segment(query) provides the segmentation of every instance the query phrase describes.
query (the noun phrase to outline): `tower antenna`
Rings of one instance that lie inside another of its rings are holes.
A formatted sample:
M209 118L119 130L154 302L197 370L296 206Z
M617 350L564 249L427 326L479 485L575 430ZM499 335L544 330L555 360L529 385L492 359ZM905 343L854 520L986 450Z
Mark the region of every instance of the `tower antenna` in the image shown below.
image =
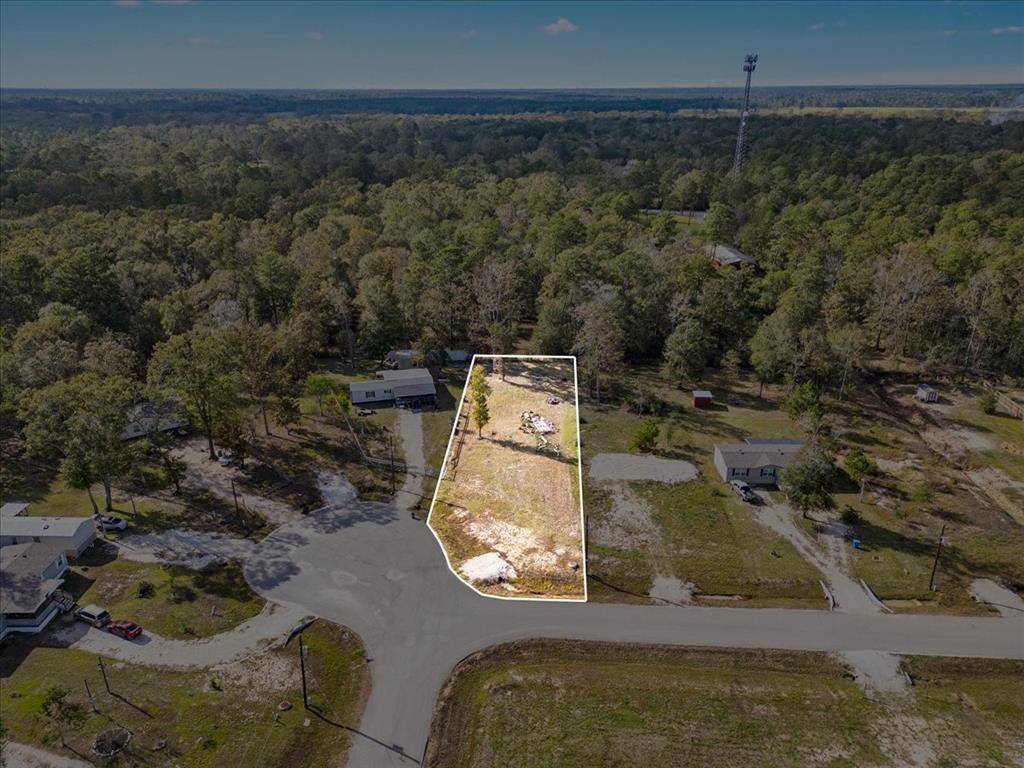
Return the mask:
M747 54L744 59L743 70L746 74L746 82L743 103L735 152L733 172L739 172L747 154L746 137L746 127L749 111L749 100L752 74L755 69L758 58L757 54Z

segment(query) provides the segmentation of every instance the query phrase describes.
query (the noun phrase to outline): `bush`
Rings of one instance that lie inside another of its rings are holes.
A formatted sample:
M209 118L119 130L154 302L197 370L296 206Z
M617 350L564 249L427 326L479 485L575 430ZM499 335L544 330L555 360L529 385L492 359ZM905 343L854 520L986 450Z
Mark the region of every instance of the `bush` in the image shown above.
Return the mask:
M859 524L861 520L859 513L852 506L846 505L841 514L841 521L845 524L850 526Z
M171 598L173 603L191 602L196 599L196 595L193 589L184 585L174 585L171 590Z
M660 428L658 419L654 418L648 418L643 420L634 433L632 438L631 445L634 450L645 451L649 451L653 449L659 436Z
M994 393L986 391L979 398L979 406L983 413L990 415L995 414L997 409L997 400Z
M137 587L137 597L147 599L152 598L155 594L155 588L153 584L147 581L141 581Z

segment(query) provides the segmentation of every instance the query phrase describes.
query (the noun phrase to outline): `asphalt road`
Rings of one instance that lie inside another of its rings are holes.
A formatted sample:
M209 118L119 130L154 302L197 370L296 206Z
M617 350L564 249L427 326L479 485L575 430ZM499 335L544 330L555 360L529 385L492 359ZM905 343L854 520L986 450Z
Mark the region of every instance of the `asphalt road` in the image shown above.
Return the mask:
M372 690L361 724L349 724L356 732L348 764L354 768L416 765L423 756L436 695L453 666L470 653L495 643L533 637L823 651L881 651L904 654L1024 658L1024 619L911 615L858 615L817 611L557 603L499 600L478 595L450 572L437 543L423 521L413 520L407 508L417 499L422 478L410 474L393 505L351 500L282 527L260 544L245 565L246 576L253 588L270 599L345 625L361 634L370 662ZM423 465L419 417L403 412L401 424L410 466Z

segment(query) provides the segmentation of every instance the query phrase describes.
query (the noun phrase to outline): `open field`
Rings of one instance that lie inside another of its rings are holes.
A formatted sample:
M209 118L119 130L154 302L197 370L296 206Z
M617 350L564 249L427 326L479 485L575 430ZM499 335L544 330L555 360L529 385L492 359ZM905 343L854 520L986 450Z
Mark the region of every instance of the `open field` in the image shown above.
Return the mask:
M0 661L0 713L9 739L41 746L64 756L97 759L90 753L96 734L118 725L134 733L129 749L111 764L208 768L230 764L269 768L282 765L337 766L351 741L347 726L356 726L368 682L362 643L353 633L321 620L305 632L311 701L320 714L303 711L299 665L295 646L270 650L244 661L197 671L175 671L105 660L113 694L106 694L95 656L79 650L46 646L42 636L10 644ZM38 713L47 690L57 685L69 692L67 700L85 715L82 725L64 730L69 749L62 749L56 727ZM91 714L83 681L88 679L100 712ZM279 712L279 703L288 702L293 708Z
M492 369L492 360L477 357L477 365L488 366L487 382L492 390L487 400L491 419L480 435L469 421L469 403L464 403L459 431L448 454L429 523L443 543L450 561L460 571L467 560L494 552L515 569L515 577L488 584L476 584L482 591L503 596L582 598L584 594L576 423L576 399L573 363L570 359L506 359L504 376ZM543 416L554 430L544 438L550 445L541 445L541 438L522 427L521 414L530 411Z
M601 765L649 767L722 766L856 766L969 765L1014 766L1024 759L1024 663L912 657L905 664L917 685L903 695L868 695L852 680L849 671L827 654L644 646L537 640L497 646L478 653L459 665L444 688L434 715L431 742L424 763L431 768L535 767Z
M199 571L181 567L135 562L119 559L104 563L89 558L88 554L72 568L64 587L74 595L80 605L96 604L108 609L114 618L135 621L147 630L163 637L181 639L207 637L230 629L260 613L266 602L249 588L238 565L234 563L214 565ZM139 587L145 581L153 587L150 597L140 594Z

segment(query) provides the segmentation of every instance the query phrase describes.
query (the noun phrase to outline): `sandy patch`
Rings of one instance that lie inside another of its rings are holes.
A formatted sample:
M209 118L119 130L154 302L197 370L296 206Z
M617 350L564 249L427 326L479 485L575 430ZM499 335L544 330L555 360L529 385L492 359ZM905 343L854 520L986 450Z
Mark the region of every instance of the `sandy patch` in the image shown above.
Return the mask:
M517 575L515 568L494 551L466 560L460 567L461 571L472 583L491 585L515 579Z
M649 593L651 598L673 604L680 605L693 604L695 585L691 582L686 582L674 577L657 576L654 581Z
M610 509L608 515L599 519L591 517L589 526L592 539L606 546L622 547L628 549L643 549L651 547L660 541L660 530L653 516L653 510L649 504L630 490L625 484L612 484L608 489L611 499Z
M866 695L871 697L876 693L892 694L906 692L909 686L898 656L894 654L876 651L847 651L839 654L840 658L854 669L856 681L864 688Z
M118 542L120 554L126 559L138 562L163 562L181 565L200 570L210 565L236 560L243 560L251 556L255 550L256 544L249 540L200 531L181 529L172 530L149 534L129 534Z
M688 461L673 460L650 456L614 453L605 453L594 456L590 463L589 475L595 480L618 481L645 480L672 484L691 481L697 478L698 474L696 467Z

